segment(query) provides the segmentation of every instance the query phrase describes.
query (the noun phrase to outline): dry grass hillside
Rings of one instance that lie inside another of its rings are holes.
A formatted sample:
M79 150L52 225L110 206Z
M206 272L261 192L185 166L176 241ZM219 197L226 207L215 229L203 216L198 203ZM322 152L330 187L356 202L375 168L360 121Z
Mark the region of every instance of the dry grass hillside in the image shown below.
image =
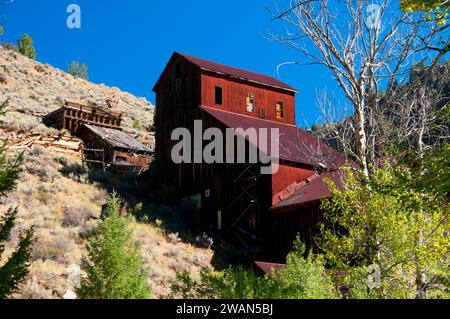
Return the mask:
M10 207L18 207L18 221L3 257L7 257L17 242L18 235L21 230L33 225L36 229L31 273L21 292L14 298L62 298L67 291L72 291L76 282L73 275L77 273L81 259L85 252L85 244L99 220L102 205L106 202L108 192L115 188L128 201L130 210L133 215L133 225L135 240L141 245L145 264L148 268L153 297L166 296L177 271L187 271L194 275L203 267L210 267L213 256L209 240L195 234L180 236L173 224L180 212L179 207L155 204L153 190L142 186L134 181L120 179L106 172L88 172L81 164L75 152L60 152L57 148L47 147L41 136L51 136L59 133L41 124L42 116L59 107L66 99L80 103L101 104L107 99L114 98L118 103L118 108L124 113L126 130L136 133L144 141L152 144L152 135L145 129L152 123L153 109L150 103L144 99L135 97L118 89L95 84L75 78L55 68L28 59L14 52L0 47L0 102L9 99L9 110L0 117L0 139L8 140L19 147L11 148L9 153L24 152L25 160L22 173L15 192L0 200L0 216Z

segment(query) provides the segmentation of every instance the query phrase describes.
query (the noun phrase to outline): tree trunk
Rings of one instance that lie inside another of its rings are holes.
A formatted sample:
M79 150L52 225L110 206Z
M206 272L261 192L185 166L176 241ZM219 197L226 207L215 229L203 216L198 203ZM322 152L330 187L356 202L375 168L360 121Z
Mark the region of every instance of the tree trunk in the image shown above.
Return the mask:
M418 266L416 266L416 281L415 279L416 287L416 299L426 299L426 282L424 274L421 272Z
M357 104L355 108L356 124L356 152L358 159L358 164L363 173L365 178L367 179L369 178L369 174L367 160L367 141L365 125L364 102L362 98Z

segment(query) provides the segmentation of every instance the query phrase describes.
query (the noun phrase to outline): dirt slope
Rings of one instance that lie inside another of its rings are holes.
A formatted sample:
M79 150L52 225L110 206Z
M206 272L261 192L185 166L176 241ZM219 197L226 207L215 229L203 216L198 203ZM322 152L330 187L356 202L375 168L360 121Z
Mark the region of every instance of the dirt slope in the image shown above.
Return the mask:
M33 252L34 259L28 281L16 298L62 298L66 292L74 289L81 258L85 252L86 241L99 220L101 207L106 201L108 190L120 186L132 200L129 207L134 216L133 227L136 241L141 245L146 266L150 269L149 281L153 287L153 298L167 294L176 271L186 270L196 275L202 267L210 267L214 252L208 248L202 248L192 240L183 242L175 232L165 229L165 220L156 219L166 214L175 216L177 207L154 205L145 194L143 198L133 194L135 186L131 182L116 180L108 173L93 176L82 167L76 152L62 152L56 147L45 147L47 140L52 140L60 133L41 124L42 116L61 106L64 100L101 105L111 98L116 104L116 108L124 113L126 130L135 133L150 146L154 143L153 136L147 129L153 122L153 106L147 101L122 91L75 78L53 67L30 60L14 52L0 47L0 103L9 98L9 111L0 116L0 139L11 141L15 146L10 151L12 156L15 152L25 152L24 169L15 192L0 200L0 216L10 207L18 207L18 221L6 250L4 257L11 253L21 230L33 225L37 229ZM58 142L76 143L65 137Z

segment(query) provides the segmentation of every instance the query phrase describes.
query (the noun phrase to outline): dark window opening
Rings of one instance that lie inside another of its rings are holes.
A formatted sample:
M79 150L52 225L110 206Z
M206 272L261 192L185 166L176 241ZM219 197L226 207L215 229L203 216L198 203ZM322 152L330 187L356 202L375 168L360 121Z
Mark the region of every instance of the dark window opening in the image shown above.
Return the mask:
M222 105L223 103L222 88L217 86L215 88L215 104L218 105Z
M127 158L122 156L116 156L116 161L127 161Z
M265 119L265 109L259 109L258 114L259 118L261 119Z

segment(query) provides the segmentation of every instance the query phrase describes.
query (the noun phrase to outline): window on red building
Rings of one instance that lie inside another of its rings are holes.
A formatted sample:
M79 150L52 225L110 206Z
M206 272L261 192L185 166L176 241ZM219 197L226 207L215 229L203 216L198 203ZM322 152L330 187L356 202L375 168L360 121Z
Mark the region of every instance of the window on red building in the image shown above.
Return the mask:
M218 86L216 86L215 89L215 104L218 105L222 105L223 103L223 95L222 88Z
M246 111L249 112L254 112L254 95L250 93L247 93L246 96Z
M259 109L258 111L258 115L260 119L265 119L265 109Z
M276 118L279 119L283 119L284 117L284 105L282 101L277 101L276 108Z

